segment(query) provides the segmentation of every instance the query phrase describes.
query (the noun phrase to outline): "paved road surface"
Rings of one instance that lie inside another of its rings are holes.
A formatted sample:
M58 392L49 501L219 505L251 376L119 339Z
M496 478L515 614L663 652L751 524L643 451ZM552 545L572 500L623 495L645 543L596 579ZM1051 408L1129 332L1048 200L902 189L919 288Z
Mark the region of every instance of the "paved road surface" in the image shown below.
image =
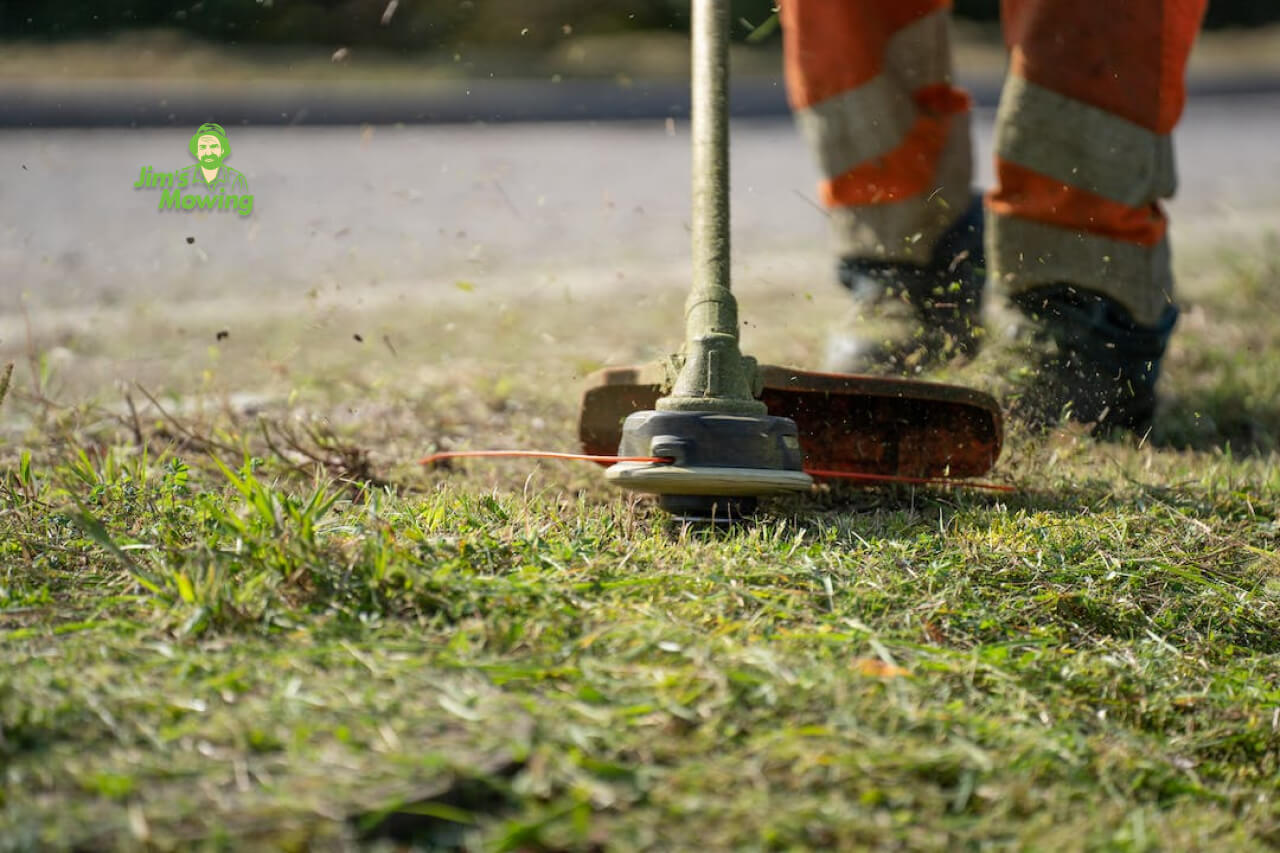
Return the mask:
M232 165L246 174L256 200L253 214L157 212L158 192L132 189L142 166L168 170L190 164L185 130L151 129L0 131L0 333L11 325L22 297L38 319L45 311L92 312L101 305L245 298L384 283L431 292L464 280L517 290L580 277L605 285L641 286L651 271L681 269L687 254L687 124L655 120L624 123L253 129L232 131ZM1280 94L1193 99L1178 137L1183 189L1171 208L1180 247L1211 245L1230 232L1252 235L1280 225ZM795 258L794 270L825 277L824 218L813 204L814 169L789 121L741 119L733 125L734 237L739 265L770 258ZM990 110L978 113L980 181L990 181Z

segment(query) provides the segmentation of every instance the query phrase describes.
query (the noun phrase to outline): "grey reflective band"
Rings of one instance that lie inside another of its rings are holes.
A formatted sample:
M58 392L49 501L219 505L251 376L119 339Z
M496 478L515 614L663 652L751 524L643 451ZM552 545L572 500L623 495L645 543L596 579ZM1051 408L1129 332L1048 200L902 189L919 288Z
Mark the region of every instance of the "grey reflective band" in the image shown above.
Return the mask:
M998 157L1068 185L1132 207L1143 207L1158 199L1170 197L1176 189L1176 174L1171 136L1159 134L1089 104L1065 96L1010 74L1003 90L996 125L995 151Z
M1109 296L1127 309L1137 323L1150 326L1158 324L1173 300L1173 281L1169 246L1166 238L1151 248L1011 216L996 216L988 212L987 259L998 291L1011 295L1045 284L1068 283Z

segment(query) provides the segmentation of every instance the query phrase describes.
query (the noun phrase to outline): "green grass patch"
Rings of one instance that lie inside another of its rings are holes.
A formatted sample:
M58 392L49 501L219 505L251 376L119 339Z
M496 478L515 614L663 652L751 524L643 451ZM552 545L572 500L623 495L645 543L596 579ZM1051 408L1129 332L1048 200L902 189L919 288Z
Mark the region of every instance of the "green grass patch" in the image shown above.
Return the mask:
M461 309L446 322L475 328L470 351L440 327L416 350L390 315L364 324L401 343L374 365L365 349L345 363L261 368L259 355L198 353L172 367L201 377L198 388L171 376L121 399L75 391L76 381L21 363L3 409L8 425L0 499L0 849L303 846L397 843L482 849L689 848L1255 849L1280 844L1280 472L1277 464L1275 268L1258 267L1252 304L1213 290L1192 304L1167 369L1168 412L1147 439L1103 445L1073 433L1012 436L996 476L1021 488L1017 495L890 489L838 491L770 505L756 525L724 534L673 527L649 503L609 491L591 467L485 461L424 473L411 460L435 447L569 447L574 401L564 385L609 333L586 331L574 347L538 344L589 326L601 302L565 303L555 324L506 325L498 312ZM752 329L767 358L815 342ZM623 332L643 340L642 323L679 305L661 294ZM781 311L784 297L746 290L752 310ZM477 345L491 340L528 356L520 363ZM302 325L271 340L282 349L306 338Z

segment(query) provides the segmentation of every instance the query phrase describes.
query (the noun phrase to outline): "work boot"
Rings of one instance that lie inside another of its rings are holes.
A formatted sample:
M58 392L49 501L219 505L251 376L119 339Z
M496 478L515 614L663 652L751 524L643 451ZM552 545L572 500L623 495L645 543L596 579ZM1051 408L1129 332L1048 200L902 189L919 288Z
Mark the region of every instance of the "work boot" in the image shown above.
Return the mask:
M828 339L825 368L834 372L909 375L940 365L958 355L972 355L978 347L982 295L986 276L983 242L983 209L981 197L976 195L962 217L943 235L926 265L849 257L841 260L838 269L839 281L850 290L854 303L842 328Z
M1029 363L1015 375L1016 389L1010 401L1010 415L1033 426L1049 426L1065 419L1091 425L1094 435L1104 435L1123 428L1142 435L1150 429L1156 406L1155 390L1161 361L1179 312L1170 304L1155 327L1138 324L1124 307L1109 297L1063 283L1035 288L1010 298L1018 320L1011 330Z

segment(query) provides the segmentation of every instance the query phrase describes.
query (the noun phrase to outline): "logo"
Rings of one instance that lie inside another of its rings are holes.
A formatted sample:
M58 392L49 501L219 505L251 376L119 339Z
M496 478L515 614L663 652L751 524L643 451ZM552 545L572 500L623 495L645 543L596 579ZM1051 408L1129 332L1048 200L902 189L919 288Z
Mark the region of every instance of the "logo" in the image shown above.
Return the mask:
M163 211L230 211L242 216L251 215L255 197L250 193L245 175L224 163L231 153L231 147L224 129L216 123L205 123L198 128L188 143L188 151L197 162L173 172L160 172L149 166L142 167L134 189L160 189L161 193L158 210Z

